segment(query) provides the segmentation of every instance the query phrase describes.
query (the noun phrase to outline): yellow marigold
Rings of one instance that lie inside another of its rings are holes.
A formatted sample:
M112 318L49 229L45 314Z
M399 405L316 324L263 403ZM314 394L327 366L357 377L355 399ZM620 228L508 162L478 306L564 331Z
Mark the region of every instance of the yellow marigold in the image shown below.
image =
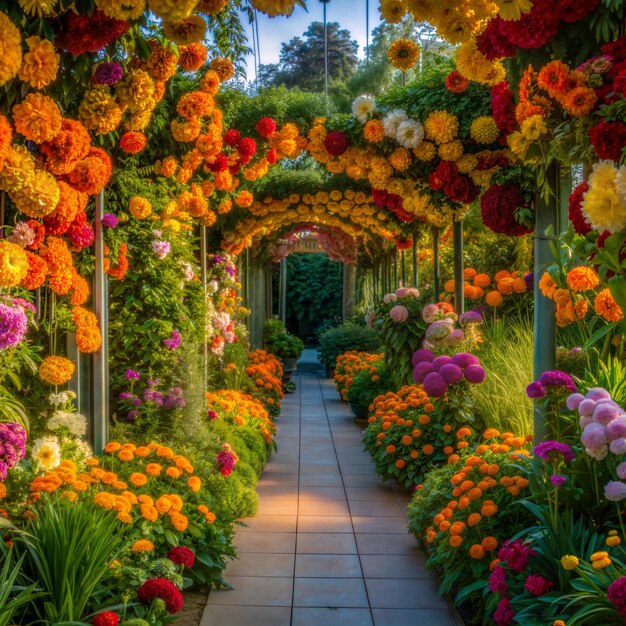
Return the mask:
M194 10L197 0L148 0L148 6L152 11L165 21L178 21L190 16Z
M142 503L140 506L140 511L142 516L147 520L151 522L155 522L158 518L158 512L156 508L152 504L146 503Z
M623 230L626 226L626 203L622 202L624 183L626 179L626 169L621 167L618 171L610 161L601 161L593 166L592 172L588 179L589 187L588 191L584 194L581 208L586 220L593 228L599 232L607 231L612 234Z
M183 532L187 529L188 525L188 518L184 515L177 512L170 512L170 519L173 526L178 532Z
M5 239L0 241L0 287L13 287L17 285L25 279L28 273L29 267L27 254L24 249L20 246Z
M455 140L450 142L441 144L438 149L438 154L443 160L448 161L457 161L463 154L463 145L460 140Z
M197 15L193 15L178 22L163 22L163 30L166 37L178 45L187 45L193 43L201 42L205 37L207 29L207 24L201 16Z
M115 498L112 494L105 492L99 492L95 495L94 500L95 504L101 507L112 511L115 507Z
M200 12L209 15L216 15L220 13L228 4L229 0L200 0L196 6L195 9L196 12Z
M104 85L99 85L86 91L79 106L78 116L85 126L99 135L111 132L119 126L122 120L122 111L115 98L111 95L108 87Z
M133 20L142 16L145 10L145 0L125 0L121 2L118 0L96 0L96 7L108 17L117 20Z
M458 120L456 116L446 111L434 111L429 114L424 123L424 129L427 138L438 144L448 143L454 140L458 132L459 126Z
M33 218L42 218L54 212L60 200L61 192L55 177L45 170L36 170L25 186L16 191L9 192L9 195L19 211Z
M58 0L18 0L18 3L25 13L29 15L38 17L49 16L53 13L58 3Z
M52 140L60 132L63 120L61 112L57 104L49 97L39 93L29 93L22 103L13 107L13 118L16 130L28 140L40 143Z
M290 16L294 10L295 4L295 0L251 0L251 3L254 8L266 14L270 17L280 16L281 15Z
M498 138L500 134L500 130L497 125L493 117L489 116L480 116L472 121L470 128L470 135L477 143L488 144L495 142Z
M404 72L414 67L418 60L420 53L420 48L418 44L409 39L401 38L392 43L388 49L387 56L392 66Z
M142 539L135 541L131 547L132 552L149 552L153 551L155 547L154 543L149 540L145 539Z
M498 8L499 17L504 20L511 21L518 21L524 13L528 13L532 8L533 4L531 0L494 0L494 1Z
M153 108L155 88L154 82L148 73L144 70L135 69L130 71L116 84L115 91L117 98L122 104L127 106L133 112L140 111L144 111L149 108Z
M436 145L429 141L424 141L413 149L413 153L416 158L422 161L429 161L433 159L437 154L437 150Z
M623 312L611 294L610 289L606 288L599 292L594 303L594 309L601 317L610 322L617 322L623 320Z
M139 196L135 196L131 198L129 205L129 210L132 215L137 219L141 220L149 216L152 212L152 206L150 202L145 198Z
M568 272L566 280L570 289L575 292L581 292L594 289L599 285L600 281L598 276L592 268L585 266L580 266L574 268Z
M20 31L5 13L0 12L0 86L2 86L17 76L22 63L22 47Z
M489 85L494 85L505 79L505 71L500 61L490 61L477 49L476 41L473 37L461 44L456 53L456 66L459 73L469 80Z
M381 15L381 19L389 23L399 23L407 12L406 0L380 0L379 11Z
M408 150L403 147L399 147L390 154L388 158L389 162L395 169L399 171L403 171L407 169L411 163L410 154Z
M228 80L233 77L235 73L235 69L232 61L230 58L216 57L210 63L210 69L216 72L219 77L220 82L224 82Z
M60 56L55 53L53 45L51 41L35 36L26 39L29 50L24 56L19 74L20 80L28 83L33 87L40 90L55 80L57 74Z

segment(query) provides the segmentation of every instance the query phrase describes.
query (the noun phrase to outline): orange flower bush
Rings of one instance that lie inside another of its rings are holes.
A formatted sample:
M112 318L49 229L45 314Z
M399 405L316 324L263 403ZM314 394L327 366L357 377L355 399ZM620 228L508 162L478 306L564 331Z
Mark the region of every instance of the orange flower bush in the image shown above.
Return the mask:
M361 371L368 370L371 375L377 374L375 364L380 365L384 360L384 355L364 352L350 351L337 357L334 378L335 385L343 400L347 401L347 394L356 374Z
M280 411L280 404L283 394L282 379L283 373L282 364L274 355L262 350L258 350L250 353L249 358L252 363L245 371L247 375L255 385L256 390L253 394L265 407L270 415L276 416Z

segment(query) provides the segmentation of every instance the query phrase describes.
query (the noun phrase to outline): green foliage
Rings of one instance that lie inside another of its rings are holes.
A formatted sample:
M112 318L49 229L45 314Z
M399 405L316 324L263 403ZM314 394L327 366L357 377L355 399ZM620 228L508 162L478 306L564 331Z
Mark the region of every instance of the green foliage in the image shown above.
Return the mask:
M355 374L347 393L347 399L349 403L365 406L368 408L376 397L394 389L394 385L389 367L383 362L372 364L373 373L370 369L363 369Z
M599 361L595 371L586 371L580 382L583 389L588 389L594 387L601 387L609 391L613 400L618 403L622 407L626 405L626 364L618 358L609 356L606 361Z
M271 344L268 346L271 352L281 358L299 358L304 350L304 344L300 338L294 335L285 332L275 337Z
M94 595L100 586L112 583L113 575L110 565L126 545L114 512L108 511L88 502L71 502L46 498L36 510L36 518L22 535L24 559L23 564L24 574L36 583L47 594L35 602L35 612L44 623L81 622L97 604L97 599Z
M378 352L380 343L378 335L373 329L366 326L359 325L352 322L347 322L342 325L330 328L320 335L319 342L318 356L321 362L328 368L334 368L337 356L349 351L354 350L364 352Z

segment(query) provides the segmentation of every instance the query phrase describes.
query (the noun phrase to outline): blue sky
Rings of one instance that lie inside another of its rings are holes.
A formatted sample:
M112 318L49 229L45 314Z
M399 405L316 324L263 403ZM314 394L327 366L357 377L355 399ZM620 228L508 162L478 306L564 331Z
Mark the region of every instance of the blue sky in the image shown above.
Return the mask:
M293 36L300 36L312 21L323 21L323 4L318 0L307 0L308 12L297 5L290 18L282 17L271 18L259 13L259 31L261 62L265 64L278 62L281 42L290 40ZM359 57L365 57L366 33L366 0L331 0L327 5L327 21L336 21L351 32L352 36L359 44ZM369 0L369 25L370 33L380 22L377 0ZM247 73L249 81L254 79L254 60L251 54L247 60ZM250 47L252 48L252 28L247 23L247 16L241 16L246 28Z

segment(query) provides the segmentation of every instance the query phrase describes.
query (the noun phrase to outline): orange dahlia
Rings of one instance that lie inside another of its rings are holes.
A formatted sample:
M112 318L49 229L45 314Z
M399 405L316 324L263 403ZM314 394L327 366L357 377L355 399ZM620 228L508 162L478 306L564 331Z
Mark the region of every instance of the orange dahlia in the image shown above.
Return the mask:
M40 143L52 140L61 130L63 119L59 107L51 98L39 93L29 93L22 103L13 107L13 118L17 132L21 134L28 140Z
M541 88L546 90L550 95L558 99L564 96L568 88L569 76L569 67L564 63L557 60L549 63L542 68L537 76L537 83Z
M610 289L606 288L599 292L594 303L594 308L597 313L606 320L610 322L617 322L623 320L623 312L611 294Z
M235 70L232 60L229 58L217 57L212 60L210 64L210 68L215 71L218 75L221 82L225 82L234 76Z
M588 87L581 86L575 88L566 95L564 103L564 107L572 116L584 116L591 112L596 104L597 98L595 91Z
M566 280L570 289L575 292L582 292L594 289L598 286L600 281L598 276L594 270L586 266L580 266L574 268L568 272Z
M207 61L207 48L201 43L191 43L187 45L179 46L179 57L178 62L180 67L185 71L196 71L202 67Z

